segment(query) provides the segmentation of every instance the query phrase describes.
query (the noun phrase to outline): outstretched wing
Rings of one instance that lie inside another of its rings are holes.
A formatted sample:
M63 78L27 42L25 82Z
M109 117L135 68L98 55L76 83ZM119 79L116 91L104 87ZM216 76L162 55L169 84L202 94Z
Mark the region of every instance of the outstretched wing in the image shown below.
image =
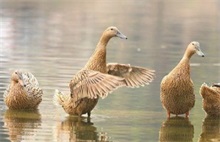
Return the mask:
M123 78L110 75L102 73L97 71L89 70L82 70L76 74L71 81L70 84L71 95L77 95L78 99L86 97L89 98L97 98L98 96L103 98L105 97L114 90L118 88L118 87L125 86L124 80Z
M107 70L108 74L121 77L125 79L126 86L134 88L133 87L145 86L143 85L148 84L154 79L154 72L156 71L145 68L134 66L130 66L130 64L124 64L112 63L108 63L107 66Z

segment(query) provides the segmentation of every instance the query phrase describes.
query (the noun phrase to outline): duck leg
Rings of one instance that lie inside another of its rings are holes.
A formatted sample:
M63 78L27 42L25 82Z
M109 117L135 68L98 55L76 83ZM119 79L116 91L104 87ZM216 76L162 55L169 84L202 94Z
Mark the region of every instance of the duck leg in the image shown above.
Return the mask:
M91 123L91 118L89 117L87 117L87 123Z
M185 117L188 118L189 118L189 111L185 113Z
M170 118L170 111L167 111L167 118Z
M88 114L88 118L90 118L91 112L90 111L86 114Z

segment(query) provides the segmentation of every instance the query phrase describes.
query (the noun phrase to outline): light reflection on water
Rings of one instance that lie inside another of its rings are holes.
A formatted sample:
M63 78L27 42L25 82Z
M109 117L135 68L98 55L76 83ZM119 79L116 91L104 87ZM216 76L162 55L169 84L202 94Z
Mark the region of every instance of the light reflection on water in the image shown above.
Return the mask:
M180 129L186 130L188 134L184 138L193 141L215 138L219 135L219 127L218 120L214 120L215 126L211 123L205 123L213 118L206 119L204 111L201 109L202 105L202 100L198 92L200 85L204 82L211 83L220 81L219 50L220 43L219 40L220 31L219 27L220 11L220 6L219 1L212 0L212 1L207 0L202 3L196 0L180 2L173 2L172 0L144 1L138 2L133 0L128 2L121 2L117 1L105 2L100 1L91 3L76 1L69 2L50 1L46 2L40 1L12 1L0 0L0 94L4 94L3 93L9 82L10 74L14 69L20 68L29 70L36 76L41 86L44 90L43 100L39 107L39 112L16 112L8 110L3 101L2 95L0 96L0 141L12 140L17 141L74 141L78 140L85 141L97 141L103 139L103 141L158 141L162 139L163 134L175 135L175 132ZM82 68L93 51L102 31L109 25L114 25L118 27L122 33L128 37L127 41L119 39L112 39L108 45L108 61L114 62L127 63L134 65L148 67L156 70L156 78L150 85L143 88L135 89L121 88L111 94L105 99L100 101L92 113L92 118L90 123L84 118L79 120L73 117L70 117L60 108L55 107L52 102L52 96L55 89L59 89L67 93L69 92L68 84L73 74ZM200 42L201 48L207 57L201 58L196 55L191 60L191 73L195 86L196 100L196 104L191 113L190 119L176 118L167 121L165 113L160 103L159 96L159 85L162 78L165 75L176 65L182 56L186 46L191 40L196 40ZM208 134L211 129L216 130L214 135Z

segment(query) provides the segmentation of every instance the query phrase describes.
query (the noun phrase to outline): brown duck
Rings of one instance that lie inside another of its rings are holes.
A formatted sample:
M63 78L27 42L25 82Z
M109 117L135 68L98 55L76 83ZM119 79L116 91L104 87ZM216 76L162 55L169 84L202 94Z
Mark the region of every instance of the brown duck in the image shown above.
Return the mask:
M88 61L84 68L79 71L72 79L69 84L70 90L70 95L66 95L57 90L55 91L54 100L55 104L61 105L66 112L71 115L76 115L80 116L87 113L89 118L92 110L96 105L100 96L103 98L107 96L111 92L119 87L125 86L130 87L137 87L141 85L148 84L153 80L154 74L154 70L138 67L133 67L129 65L113 63L109 64L106 64L106 48L107 44L112 37L118 37L122 39L127 39L127 37L120 32L116 27L108 27L103 33L99 41L93 54Z
M171 113L177 115L182 114L186 114L186 118L187 117L189 116L189 112L194 106L195 101L195 97L193 83L190 77L190 59L192 55L196 53L200 56L204 57L204 55L201 50L200 47L199 43L195 41L192 41L188 46L182 58L176 67L167 75L162 79L160 89L160 97L163 107L166 109L167 113L167 117L169 118Z
M17 70L13 72L11 76L11 80L10 84L4 93L4 101L6 105L7 105L9 109L37 109L38 106L42 100L42 96L43 92L41 88L39 88L39 84L37 80L32 73L25 71L19 70Z
M220 83L216 84L214 84L210 87L206 85L208 84L203 83L205 84L202 84L200 89L200 93L203 99L203 108L208 115L213 116L220 116Z

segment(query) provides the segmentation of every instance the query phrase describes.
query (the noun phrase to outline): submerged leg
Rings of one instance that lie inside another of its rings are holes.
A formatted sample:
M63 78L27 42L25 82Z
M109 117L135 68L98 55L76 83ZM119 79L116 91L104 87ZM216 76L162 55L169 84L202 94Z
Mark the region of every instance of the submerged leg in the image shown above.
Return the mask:
M87 121L89 124L90 122L90 120L91 112L86 113L88 114Z
M91 112L86 113L88 114L88 118L90 118L91 114Z

